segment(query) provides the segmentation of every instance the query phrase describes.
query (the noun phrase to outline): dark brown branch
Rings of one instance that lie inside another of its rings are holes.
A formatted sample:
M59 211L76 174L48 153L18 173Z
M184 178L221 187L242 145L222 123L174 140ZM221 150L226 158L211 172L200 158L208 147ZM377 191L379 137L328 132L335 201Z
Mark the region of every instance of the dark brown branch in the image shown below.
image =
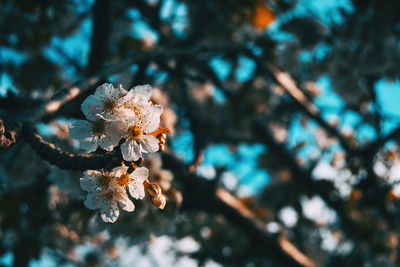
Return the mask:
M55 147L54 144L49 143L43 140L43 139L35 130L32 124L26 123L23 127L22 133L22 137L42 159L47 161L51 164L63 169L82 171L90 169L97 169L106 168L115 156L118 160L118 149L113 153L103 155L99 156L81 156L72 154Z

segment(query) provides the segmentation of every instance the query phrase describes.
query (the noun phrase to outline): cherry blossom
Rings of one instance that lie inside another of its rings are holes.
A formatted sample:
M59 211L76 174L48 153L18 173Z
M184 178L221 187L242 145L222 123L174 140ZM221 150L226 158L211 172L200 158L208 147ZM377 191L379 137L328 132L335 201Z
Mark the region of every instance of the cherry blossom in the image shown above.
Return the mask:
M121 150L124 160L129 161L136 161L144 153L157 152L159 149L159 140L154 136L150 134L159 128L159 122L162 111L162 107L157 105L145 107L139 112L137 112L137 116L124 120L112 121L105 129L107 135L114 139L125 138L125 142L121 146Z
M129 193L133 198L140 199L144 199L145 193L143 183L147 178L149 172L147 168L143 167L138 168L131 173L127 173L128 167L124 166L114 168L111 172L107 172L92 170L84 171L84 177L80 178L80 184L82 189L88 193L84 203L87 208L94 210L100 209L100 215L103 221L114 223L119 216L119 205L124 211L132 212L135 207L133 203L129 198L126 189L128 189Z
M129 94L128 96L128 91L124 89L121 85L116 89L112 84L106 83L97 88L94 95L88 96L82 104L81 107L82 111L88 120L95 120L100 117L106 119L111 119L129 116L133 114L133 111L123 107L124 103L133 95Z
M105 133L105 127L108 122L99 119L95 121L76 120L78 121L73 122L69 129L70 136L80 141L80 148L84 150L88 153L95 151L99 146L104 149L108 151L112 151L117 144L118 146L119 139L117 139L113 136L107 136Z

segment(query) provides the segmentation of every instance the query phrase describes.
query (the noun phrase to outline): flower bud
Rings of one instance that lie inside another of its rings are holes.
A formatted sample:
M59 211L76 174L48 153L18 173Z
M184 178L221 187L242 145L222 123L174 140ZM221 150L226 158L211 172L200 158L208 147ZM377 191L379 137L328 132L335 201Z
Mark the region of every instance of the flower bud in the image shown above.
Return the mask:
M166 139L162 138L159 139L161 145L162 143L163 145L166 143Z
M157 198L161 196L162 195L162 191L159 185L155 183L151 183L147 182L145 185L147 191L153 198Z
M160 148L159 151L162 152L165 150L165 144L160 144Z
M158 208L163 210L166 205L166 200L165 196L161 194L159 197L155 198L152 199L153 204Z

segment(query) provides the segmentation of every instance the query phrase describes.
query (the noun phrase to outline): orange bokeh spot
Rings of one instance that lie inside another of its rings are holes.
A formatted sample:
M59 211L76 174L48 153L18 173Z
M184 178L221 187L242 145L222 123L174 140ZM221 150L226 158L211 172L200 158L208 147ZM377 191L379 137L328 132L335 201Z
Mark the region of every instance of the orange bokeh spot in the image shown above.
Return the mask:
M252 24L254 27L262 30L268 27L269 24L271 23L275 20L275 16L273 12L264 1L260 0L256 0L254 11L252 19Z

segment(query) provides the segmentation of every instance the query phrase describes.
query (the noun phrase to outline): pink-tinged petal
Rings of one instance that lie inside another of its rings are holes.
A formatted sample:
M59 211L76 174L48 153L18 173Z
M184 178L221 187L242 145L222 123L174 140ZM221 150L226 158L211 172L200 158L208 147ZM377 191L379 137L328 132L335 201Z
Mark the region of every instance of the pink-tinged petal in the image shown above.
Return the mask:
M133 88L133 92L138 95L139 95L144 98L144 100L148 101L150 98L152 93L152 89L150 85L146 84L148 85L140 85Z
M102 198L99 198L98 196L98 192L93 192L88 194L84 202L84 204L88 209L95 210L100 208L103 203L101 202L103 202Z
M126 194L117 192L116 194L115 192L116 198L116 199L118 202L120 207L126 211L131 212L133 211L135 207L133 203L128 197Z
M121 166L113 168L111 172L110 171L110 176L115 177L119 177L126 173L129 167L127 166Z
M159 140L153 136L151 135L143 135L140 139L140 141L139 141L142 147L144 153L145 152L149 153L153 152L157 152L159 149Z
M136 117L135 113L132 109L124 108L119 108L116 110L116 114L118 114L120 120L120 118L122 118L127 119L131 117Z
M81 140L89 137L92 136L91 124L87 121L83 120L77 120L72 123L69 128L69 135L73 138L79 140Z
M124 160L129 161L137 161L141 155L140 150L139 144L136 141L132 140L126 140L121 146L121 152Z
M144 188L143 183L137 182L131 182L128 186L128 190L131 196L136 199L143 199L145 196L145 192Z
M136 169L130 174L131 179L135 180L135 181L143 183L148 177L149 175L149 170L145 167L140 167Z
M86 138L80 141L80 148L84 150L88 153L92 152L96 150L98 146L98 136L93 136Z

